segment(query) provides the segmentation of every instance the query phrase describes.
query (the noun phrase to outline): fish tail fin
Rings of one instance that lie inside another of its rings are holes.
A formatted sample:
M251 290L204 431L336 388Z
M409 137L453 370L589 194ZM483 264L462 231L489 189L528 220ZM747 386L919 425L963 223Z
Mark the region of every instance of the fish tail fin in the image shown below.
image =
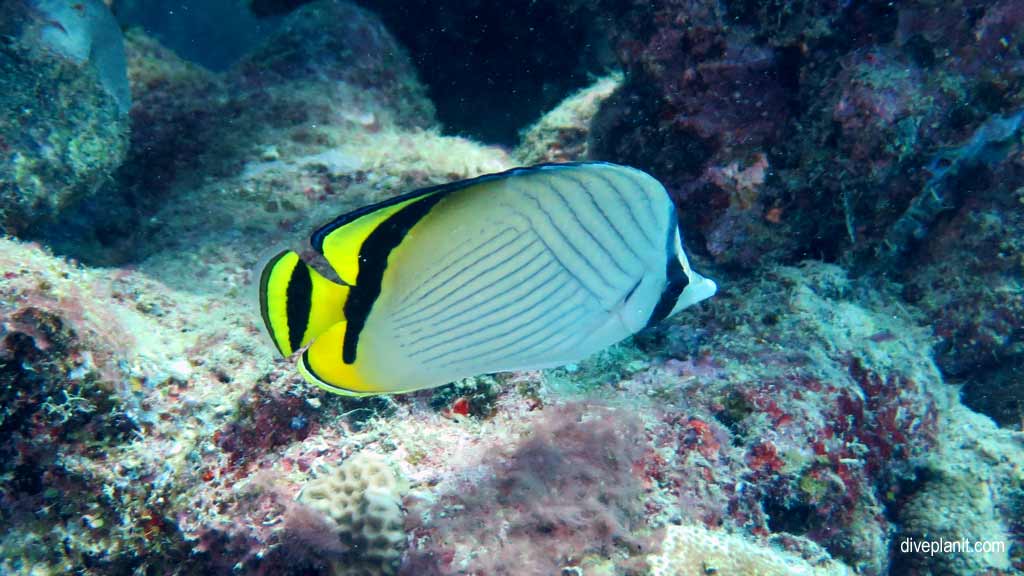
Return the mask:
M344 306L350 287L329 280L303 261L297 252L287 250L271 258L264 268L261 276L259 297L262 317L267 330L280 353L287 357L336 324L345 321Z

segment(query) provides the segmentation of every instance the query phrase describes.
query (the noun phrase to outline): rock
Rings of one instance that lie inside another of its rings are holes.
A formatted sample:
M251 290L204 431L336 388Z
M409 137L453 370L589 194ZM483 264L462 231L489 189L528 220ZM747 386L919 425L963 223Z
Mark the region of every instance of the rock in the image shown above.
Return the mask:
M1024 216L1020 207L1024 204L1024 163L1015 155L995 165L980 165L963 175L956 186L962 204L957 210L945 212L922 242L913 260L914 266L905 272L904 297L918 306L934 319L933 328L938 339L936 361L950 379L972 381L977 384L988 379L1000 365L1018 362L1024 355L1024 304L1022 275L1024 271ZM972 386L970 390L984 393L985 386Z
M87 0L73 5L55 0L21 0L0 5L0 84L0 109L7 111L0 118L0 232L20 235L34 225L44 225L74 201L94 194L123 160L127 147L128 113L130 102L121 32L106 6L99 0Z
M166 201L176 180L191 180L205 166L217 166L226 157L230 157L238 149L223 141L223 129L239 112L231 106L221 77L198 65L185 61L138 28L126 33L125 43L130 81L134 98L130 114L130 142L125 160L115 173L115 181L104 187L95 195L77 202L62 214L56 225L38 231L40 238L57 251L97 264L110 265L138 257L143 233L147 229L141 223Z
M321 0L303 6L289 15L279 28L257 48L246 56L229 74L226 80L243 100L243 105L260 112L265 121L275 124L287 123L293 125L299 121L332 123L330 118L317 119L318 114L342 106L373 116L372 122L410 127L427 128L434 124L434 110L406 52L374 14L354 4L340 0Z

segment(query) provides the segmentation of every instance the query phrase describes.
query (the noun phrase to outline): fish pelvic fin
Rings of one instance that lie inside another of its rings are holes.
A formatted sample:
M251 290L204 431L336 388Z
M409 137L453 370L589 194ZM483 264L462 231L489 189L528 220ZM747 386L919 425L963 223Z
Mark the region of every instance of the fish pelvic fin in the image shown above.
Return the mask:
M262 272L259 297L262 317L266 328L278 350L286 358L332 327L345 321L344 307L350 287L333 282L302 261L298 253L288 250L280 253L269 260Z

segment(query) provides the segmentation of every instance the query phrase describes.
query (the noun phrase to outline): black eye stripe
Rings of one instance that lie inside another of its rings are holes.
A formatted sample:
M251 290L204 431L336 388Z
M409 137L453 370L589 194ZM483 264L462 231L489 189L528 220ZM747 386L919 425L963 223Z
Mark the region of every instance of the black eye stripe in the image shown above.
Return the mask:
M289 341L292 351L299 349L308 324L312 301L312 282L309 270L303 262L298 261L287 286L286 299L286 314L289 336Z

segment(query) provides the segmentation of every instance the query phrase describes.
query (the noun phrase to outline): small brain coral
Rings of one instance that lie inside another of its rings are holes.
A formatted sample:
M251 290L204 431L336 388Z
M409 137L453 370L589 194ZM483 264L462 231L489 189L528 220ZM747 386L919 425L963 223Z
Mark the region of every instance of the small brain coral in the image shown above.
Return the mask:
M348 550L344 559L333 563L333 573L340 576L373 575L386 575L395 573L405 542L403 511L400 496L402 489L400 481L386 459L379 454L364 452L352 457L336 468L311 481L299 496L300 502L324 514L336 525L339 538Z

